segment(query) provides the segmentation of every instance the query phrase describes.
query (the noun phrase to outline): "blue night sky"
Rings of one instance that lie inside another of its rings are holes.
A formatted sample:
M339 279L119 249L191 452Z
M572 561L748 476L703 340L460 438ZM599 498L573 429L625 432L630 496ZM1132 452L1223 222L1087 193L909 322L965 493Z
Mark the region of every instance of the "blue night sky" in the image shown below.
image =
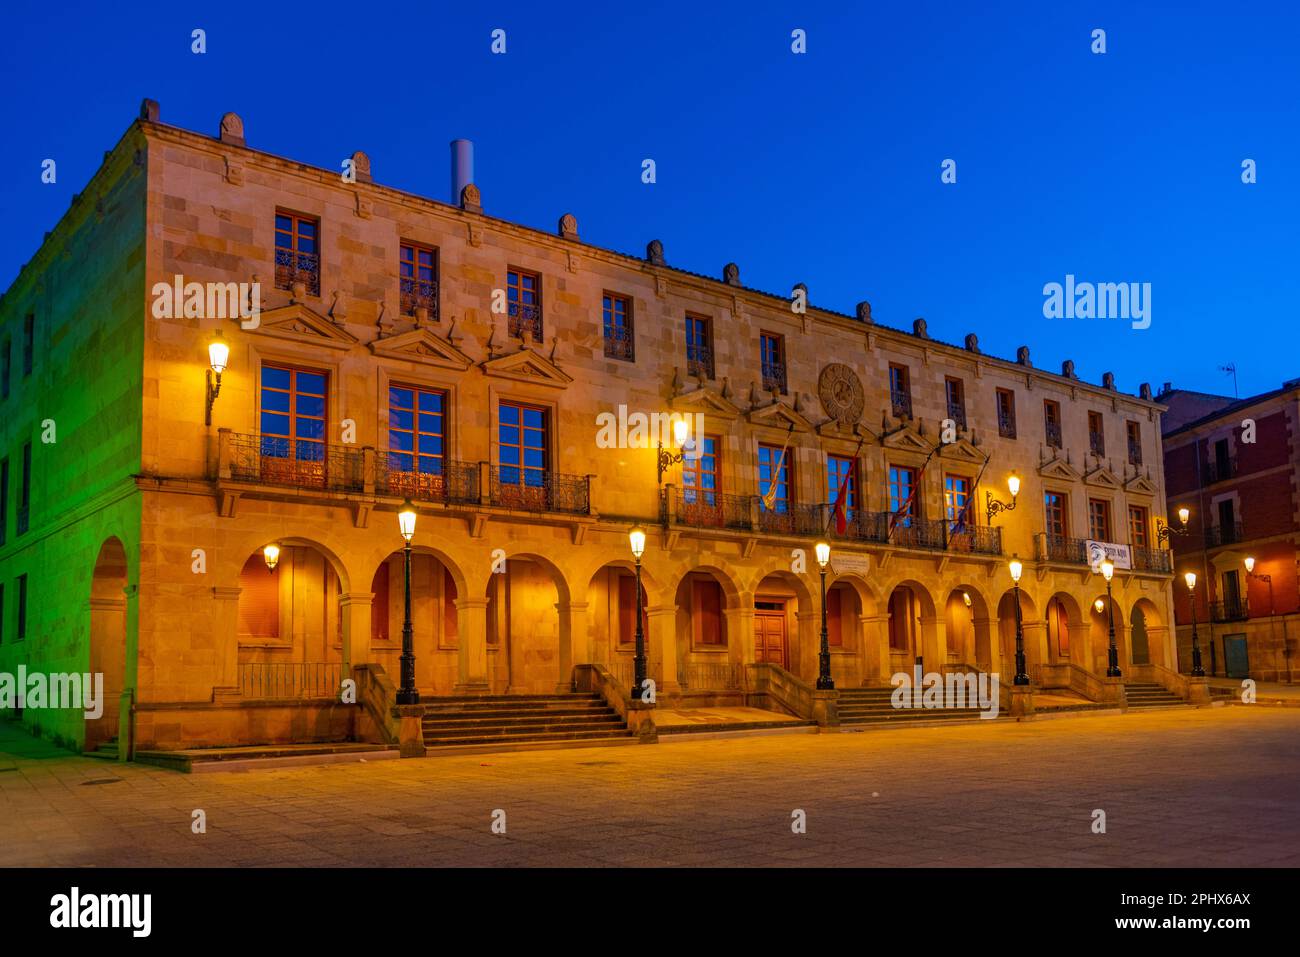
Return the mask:
M641 256L649 239L662 238L670 264L715 276L734 259L747 286L784 294L803 280L813 304L846 312L867 298L879 323L904 328L923 315L934 338L957 343L974 330L984 351L1009 358L1026 343L1036 366L1054 371L1069 357L1087 381L1114 370L1120 390L1135 392L1140 381L1232 394L1232 381L1217 366L1236 363L1241 395L1272 389L1300 370L1286 355L1300 295L1300 95L1300 15L1282 4L1134 3L721 4L165 3L19 3L4 8L0 160L0 286L7 286L150 96L160 101L163 121L215 135L223 111L240 113L252 147L335 170L357 148L371 155L376 181L446 201L451 138L472 138L487 213L550 231L564 211L577 214L583 240ZM1151 283L1153 323L1143 332L1120 320L1043 318L1043 286L1069 273L1081 281ZM507 30L506 55L489 53L494 28ZM58 161L58 183L39 181L44 158ZM1259 183L1242 185L1241 162L1257 161ZM1090 53L1092 29L1106 29L1107 53ZM189 52L195 27L207 31L207 54ZM807 54L790 52L794 28L807 30ZM957 161L957 184L940 183L941 162ZM658 183L640 182L644 158L656 160Z

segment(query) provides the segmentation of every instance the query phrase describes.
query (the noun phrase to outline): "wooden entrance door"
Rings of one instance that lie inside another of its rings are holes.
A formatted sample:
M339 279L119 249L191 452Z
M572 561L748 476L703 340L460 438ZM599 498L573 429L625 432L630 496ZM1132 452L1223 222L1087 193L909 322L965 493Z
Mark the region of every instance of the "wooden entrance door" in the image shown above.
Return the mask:
M757 601L755 605L754 629L755 633L755 663L771 662L783 668L788 668L787 653L786 618L784 602L778 601Z

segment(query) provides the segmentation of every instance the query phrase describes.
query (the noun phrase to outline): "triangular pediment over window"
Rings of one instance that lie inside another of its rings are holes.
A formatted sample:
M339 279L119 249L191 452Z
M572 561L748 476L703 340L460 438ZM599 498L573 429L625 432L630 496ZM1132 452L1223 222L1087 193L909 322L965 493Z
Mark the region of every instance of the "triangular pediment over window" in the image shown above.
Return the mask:
M730 420L735 419L740 413L739 408L715 390L707 387L702 387L673 397L670 404L672 411L691 414L702 413L709 416Z
M784 430L789 430L792 426L795 431L806 432L813 431L813 426L804 416L783 402L776 402L748 412L746 418L752 425L775 427Z
M1152 495L1156 495L1156 486L1147 477L1136 475L1124 484L1124 488L1126 492L1141 494Z
M463 371L472 364L472 360L452 344L428 329L415 329L401 334L379 339L370 344L371 351L378 356L421 363L437 367Z
M929 455L934 446L912 426L908 425L892 432L883 438L883 445L889 449L918 453Z
M1122 488L1122 482L1107 468L1100 466L1087 473L1083 477L1086 484L1094 486L1118 490Z
M483 372L490 376L559 388L566 388L574 379L547 358L525 346L519 351L482 362Z
M316 345L338 350L346 350L357 344L358 340L328 318L299 302L261 312L258 325L246 331L312 345Z
M950 462L968 462L982 465L987 457L975 446L969 440L962 438L954 442L941 445L938 456Z
M1081 480L1081 474L1063 459L1057 458L1039 467L1038 471L1042 477L1072 482Z

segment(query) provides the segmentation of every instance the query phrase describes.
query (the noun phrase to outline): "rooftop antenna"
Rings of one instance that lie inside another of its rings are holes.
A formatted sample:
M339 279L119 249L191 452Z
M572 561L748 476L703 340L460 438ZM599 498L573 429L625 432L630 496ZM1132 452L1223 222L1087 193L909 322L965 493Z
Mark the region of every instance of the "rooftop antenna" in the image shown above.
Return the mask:
M1238 393L1236 370L1235 364L1230 363L1219 367L1218 367L1221 372L1232 375L1234 383L1234 398L1239 398L1239 391Z

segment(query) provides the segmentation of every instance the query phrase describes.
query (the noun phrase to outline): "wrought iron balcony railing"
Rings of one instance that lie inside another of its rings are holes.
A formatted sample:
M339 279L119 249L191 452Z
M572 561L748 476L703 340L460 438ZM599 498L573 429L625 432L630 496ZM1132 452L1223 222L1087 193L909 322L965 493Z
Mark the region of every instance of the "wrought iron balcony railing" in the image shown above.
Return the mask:
M409 277L402 277L399 281L400 303L401 314L414 317L417 309L422 307L428 310L430 320L437 321L439 316L438 283L433 280L421 280Z
M1128 460L1130 465L1139 466L1142 464L1142 447L1140 441L1134 441L1130 440L1128 443Z
M675 488L671 489L664 487L661 491L661 521L668 524L670 503L676 523L690 527L728 529L749 531L754 528L753 496L728 494L717 491L688 488Z
M845 530L841 535L833 518L833 510L829 506L827 524L830 534L838 538L870 543L888 543L888 520L891 513L883 512L854 511L846 516Z
M1088 565L1088 554L1085 539L1055 536L1048 533L1046 537L1046 561Z
M303 282L309 295L320 296L320 260L318 254L298 251L289 248L277 247L275 251L275 287L282 289L291 289L295 282Z
M539 343L543 341L543 327L541 306L536 304L525 304L511 301L508 305L508 335L512 338L523 338L530 335L534 341Z
M763 390L769 392L777 392L782 395L787 393L786 367L784 362L762 362L762 368Z
M1242 621L1249 617L1248 599L1244 596L1240 596L1234 599L1226 599L1213 602L1210 607L1211 617L1215 623L1225 622Z
M1171 559L1170 552L1165 549L1154 549L1131 546L1130 550L1134 570L1167 573L1171 571Z
M1062 442L1062 436L1060 423L1055 423L1049 422L1045 424L1046 442L1048 446L1059 450L1063 447Z
M687 348L687 355L688 375L710 379L714 379L714 359L712 349L708 346L700 344L688 343Z
M999 436L1007 438L1016 438L1017 434L1015 416L1007 413L999 412L998 417Z
M634 346L633 333L630 328L621 328L606 326L604 330L604 353L606 357L630 362L634 360Z
M891 406L892 414L898 418L912 418L912 401L910 392L897 389L891 389Z
M964 430L967 428L966 419L966 411L963 403L949 401L947 405L947 412L948 418L952 419L959 429Z
M893 521L889 539L889 543L903 547L930 550L947 550L948 523L943 520L927 520L914 517ZM888 514L885 520L888 524Z
M1105 457L1105 451L1104 434L1099 432L1089 432L1089 448L1093 455L1100 457Z
M1210 526L1205 532L1205 544L1207 548L1211 548L1240 542L1244 540L1244 529L1241 521L1236 521L1229 523Z
M225 433L230 476L233 480L274 486L303 489L315 489L339 492L364 492L365 479L362 450L353 447L329 445L320 442L252 434Z
M963 528L959 528L951 523L945 523L947 527L947 550L957 552L965 552L973 554L1002 555L1001 528L992 526L967 525Z
M1237 463L1235 457L1231 457L1221 460L1211 460L1207 462L1206 477L1206 483L1211 484L1232 478L1237 475Z
M590 477L532 470L513 466L492 466L490 470L490 503L495 506L536 513L553 512L571 514L590 514Z
M411 471L411 453L390 453L379 457L382 467L377 468L374 485L376 494L407 498L417 502L439 502L449 504L477 504L480 500L479 468L477 464L441 460L436 471Z
M818 536L823 534L826 526L824 509L820 506L786 503L769 510L760 506L758 510L758 530L769 533L800 536Z

